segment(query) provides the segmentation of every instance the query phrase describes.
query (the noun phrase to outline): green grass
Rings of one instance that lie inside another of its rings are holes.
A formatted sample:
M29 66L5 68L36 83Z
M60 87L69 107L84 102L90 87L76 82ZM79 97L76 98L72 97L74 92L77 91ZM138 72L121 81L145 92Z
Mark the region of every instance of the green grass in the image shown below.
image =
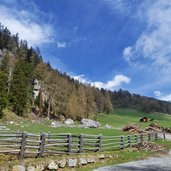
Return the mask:
M140 112L135 110L127 109L115 109L115 112L112 114L98 114L97 120L102 124L102 126L108 124L114 127L114 129L107 129L99 128L97 129L93 128L89 129L81 128L59 127L54 128L50 126L51 121L46 119L42 119L40 122L36 123L32 123L31 120L15 117L15 116L11 114L9 115L14 117L10 119L10 117L6 120L14 120L14 124L10 124L8 123L4 120L0 120L0 125L5 125L13 131L22 131L34 133L38 133L42 132L47 133L64 133L81 134L79 133L86 134L92 134L115 135L119 135L128 134L121 130L121 128L130 123L136 123L143 127L147 127L148 126L150 122L146 123L140 123L139 120L141 117L146 116L151 119L152 117L154 120L154 122L159 124L164 127L170 127L171 123L171 115L167 115L158 113L152 113L148 114ZM103 152L103 154L109 154L117 156L114 160L108 159L101 162L90 165L88 165L80 169L76 169L74 170L81 171L88 171L93 169L99 167L121 163L142 159L155 154L157 153L141 151L129 149L125 149L127 150L118 150L106 152ZM0 161L4 161L6 164L6 161L10 161L14 160L13 157L14 156L0 155ZM157 144L164 144L166 147L166 149L171 149L171 143L167 141L163 140L156 141ZM41 159L34 159L35 163L38 160L43 160ZM49 159L49 157L46 158ZM87 154L90 155L92 154Z
M167 155L167 154L168 153L164 151L157 152L153 152L142 150L139 151L131 148L123 150L118 150L111 152L106 152L106 153L117 156L114 160L112 159L111 161L110 159L90 165L85 165L87 166L80 168L74 170L79 171L90 171L92 170L100 167L112 165L124 163L133 161L140 160L150 157L155 156L159 157ZM154 142L156 143L154 144L163 144L166 150L167 151L170 149L171 149L171 145L170 141L164 140L159 140Z
M156 123L164 127L170 127L171 123L171 115L164 114L158 113L149 113L149 114L137 111L138 110L128 109L115 109L114 113L112 114L99 114L97 118L98 121L103 125L108 124L114 127L115 128L119 128L123 127L128 124L131 123L136 123L143 127L147 127L151 122L143 123L139 122L140 118L144 116L145 116L150 119L155 119L152 122Z
M114 129L94 128L89 128L67 127L54 127L48 126L50 125L45 122L46 123L39 123L35 124L27 121L23 121L22 123L14 124L8 124L7 127L11 129L10 130L22 132L39 133L43 132L46 133L64 133L81 134L79 133L86 134L96 134L111 135L118 135L127 134L120 130Z
M136 110L128 109L115 109L114 113L112 114L98 114L97 119L102 125L102 127L107 124L111 125L115 129L107 129L99 128L97 129L93 128L89 129L81 128L61 127L58 127L54 128L50 126L51 121L46 119L42 119L40 122L36 123L32 123L31 120L25 119L18 117L14 118L14 114L6 115L13 116L11 119L12 121L13 119L15 124L10 124L3 120L0 120L0 124L1 123L9 128L14 131L22 131L20 132L26 131L24 132L38 133L42 132L47 133L64 133L81 134L79 133L86 134L94 134L113 135L117 135L128 134L123 132L122 132L121 128L130 123L136 123L140 125L142 127L146 127L148 126L150 122L146 123L140 123L139 120L141 117L146 116L150 119L151 118L155 119L154 120L153 122L157 123L162 126L165 127L170 127L171 123L171 115L162 114L158 113L152 113L148 114L140 112ZM7 119L10 120L10 118Z
M89 164L81 167L79 168L74 168L75 171L90 171L96 168L105 166L117 164L124 163L137 160L141 160L151 156L162 156L166 154L162 152L158 152L142 151L143 150L139 151L138 150L133 148L128 148L130 149L121 150L117 150L105 152L97 153L91 153L79 155L74 154L74 155L55 156L51 156L44 158L34 158L27 159L24 161L26 165L33 165L39 164L44 162L47 163L47 161L54 160L60 160L63 158L67 159L70 158L75 158L79 159L80 157L84 158L92 156L95 156L103 154L106 156L113 156L113 158L111 159L100 160L99 162L93 164ZM10 166L17 165L19 164L19 161L14 158L14 156L0 155L0 166L4 166L8 165L7 161L11 161L10 164ZM163 143L166 147L166 149L169 149L171 145L169 145L169 142L162 140L162 142L160 141L156 142L159 144ZM70 168L65 168L65 171L69 171L72 169Z

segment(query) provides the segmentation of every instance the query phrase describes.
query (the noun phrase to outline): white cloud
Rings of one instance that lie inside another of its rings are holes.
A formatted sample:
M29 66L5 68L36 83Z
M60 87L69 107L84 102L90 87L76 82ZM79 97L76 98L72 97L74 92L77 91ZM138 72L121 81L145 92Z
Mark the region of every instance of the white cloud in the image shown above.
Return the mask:
M119 87L123 84L126 83L126 84L130 83L130 78L126 77L128 76L120 75L116 75L113 79L106 82L107 83L99 82L92 82L91 85L95 86L95 87L107 89L112 90Z
M154 91L154 93L155 97L161 100L166 101L171 101L171 93L163 95L164 94L159 91L158 90Z
M86 78L85 77L84 75L81 75L77 76L71 76L76 80L77 80L82 83L87 84L91 84L89 85L94 86L100 89L101 88L103 88L109 90L113 90L119 88L124 84L129 84L131 80L130 78L124 75L116 75L113 79L108 81L105 83L96 81L94 82L91 81Z
M156 97L160 97L161 96L161 92L157 90L155 92L154 90L154 94Z
M60 48L66 48L67 47L67 43L65 42L59 42L58 40L57 45L57 47Z
M123 56L125 60L129 62L130 61L130 57L132 52L130 51L132 51L132 47L128 46L130 47L126 47L123 52Z
M171 1L159 0L155 0L154 3L147 6L145 11L141 11L144 15L144 19L146 20L147 26L147 27L137 40L134 46L130 47L126 47L123 52L123 55L124 59L130 63L135 64L140 64L143 66L145 61L145 64L150 64L153 68L158 69L160 69L161 72L165 73L167 69L167 72L171 72L171 55L170 57L171 51L171 41L170 37L171 33L171 20L170 16L171 12ZM144 10L144 7L143 9L140 10Z
M109 8L113 10L113 12L119 13L123 15L126 15L130 13L131 9L131 3L129 1L121 0L103 0L106 4L106 6L107 4Z
M78 75L76 76L70 76L73 78L76 80L77 80L81 83L85 84L89 84L90 82L87 78L86 79L84 75Z
M19 33L19 37L22 39L27 40L29 45L34 46L38 46L44 43L47 43L52 42L52 38L53 32L52 26L47 24L42 24L37 20L38 18L35 14L34 16L34 11L31 12L23 10L13 9L7 6L1 5L0 8L0 13L1 13L0 17L0 21L3 25L8 27L8 28L12 33L13 34Z
M171 37L170 39L171 31L171 1L159 0L155 1L147 1L143 4L144 6L139 8L138 12L142 14L140 15L137 14L136 19L141 21L146 27L137 39L134 45L126 47L123 51L123 58L132 68L134 70L138 73L142 81L143 81L139 87L139 91L143 91L148 92L157 88L160 89L169 89L170 87L171 81L170 77L171 73ZM163 100L169 100L169 95L154 96Z
M160 100L169 101L171 101L171 94L170 94L160 97Z

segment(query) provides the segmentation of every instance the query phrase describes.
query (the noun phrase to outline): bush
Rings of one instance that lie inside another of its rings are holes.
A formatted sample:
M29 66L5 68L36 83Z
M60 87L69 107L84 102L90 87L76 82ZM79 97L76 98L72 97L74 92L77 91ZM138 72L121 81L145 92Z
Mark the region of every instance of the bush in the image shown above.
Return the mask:
M2 118L4 114L2 110L0 108L0 120Z

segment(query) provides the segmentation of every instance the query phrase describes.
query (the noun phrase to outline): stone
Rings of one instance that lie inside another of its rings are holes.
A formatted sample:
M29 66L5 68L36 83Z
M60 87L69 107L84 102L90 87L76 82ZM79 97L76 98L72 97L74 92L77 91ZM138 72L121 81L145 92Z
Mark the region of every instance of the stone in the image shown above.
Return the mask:
M58 168L58 164L56 164L53 160L51 161L50 162L48 166L48 169L51 170L57 170Z
M26 170L29 171L35 171L36 167L35 169L35 166L28 166Z
M41 171L45 170L45 166L44 168L43 164L39 164L41 165L37 165L35 169L35 171Z
M15 165L17 166L13 166L12 171L25 171L26 170L24 166L22 165Z
M8 123L13 124L14 124L14 121L11 121Z
M68 166L71 167L76 167L77 165L77 159L68 159Z
M102 153L100 156L99 154L99 159L105 159L105 157Z
M61 126L61 123L57 121L53 121L52 123L51 121L51 127L57 127Z
M81 121L82 126L85 128L97 128L101 126L102 125L98 122L91 119L87 119L83 118Z
M63 123L65 121L65 117L63 115L59 115L59 121Z
M75 123L74 122L73 120L69 118L70 119L68 119L63 122L67 125L71 125Z
M94 163L95 161L93 157L88 157L87 159L87 163Z
M109 157L110 159L113 158L111 154Z
M112 126L111 126L107 124L103 127L107 129L112 129Z
M66 165L66 159L63 159L59 161L59 166L58 164L59 168L64 168Z
M82 165L86 165L87 163L87 159L83 158L78 159L80 160L80 164Z

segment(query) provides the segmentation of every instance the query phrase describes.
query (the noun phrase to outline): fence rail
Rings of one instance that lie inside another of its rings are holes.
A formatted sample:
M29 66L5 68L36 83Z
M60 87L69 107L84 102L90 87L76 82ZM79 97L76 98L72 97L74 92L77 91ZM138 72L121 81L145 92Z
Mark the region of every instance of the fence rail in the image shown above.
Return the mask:
M133 134L129 135L113 136L93 135L83 134L76 135L68 134L48 134L44 133L38 134L34 134L23 132L25 133L19 133L1 132L0 137L0 153L5 153L14 154L18 155L18 158L22 160L27 157L41 157L51 155L56 155L67 154L80 153L104 151L108 150L121 149L127 148L142 141L153 141L159 139L158 132L138 134L133 135ZM165 133L163 133L163 138L165 138Z

